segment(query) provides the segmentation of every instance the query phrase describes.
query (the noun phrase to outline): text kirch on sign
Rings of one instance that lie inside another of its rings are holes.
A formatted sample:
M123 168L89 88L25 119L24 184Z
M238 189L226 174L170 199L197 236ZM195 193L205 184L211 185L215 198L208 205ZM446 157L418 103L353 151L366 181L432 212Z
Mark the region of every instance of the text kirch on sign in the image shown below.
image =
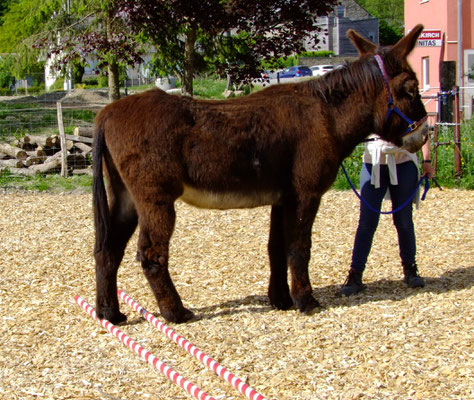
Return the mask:
M423 30L418 39L418 46L423 47L438 47L442 45L442 37L441 30Z

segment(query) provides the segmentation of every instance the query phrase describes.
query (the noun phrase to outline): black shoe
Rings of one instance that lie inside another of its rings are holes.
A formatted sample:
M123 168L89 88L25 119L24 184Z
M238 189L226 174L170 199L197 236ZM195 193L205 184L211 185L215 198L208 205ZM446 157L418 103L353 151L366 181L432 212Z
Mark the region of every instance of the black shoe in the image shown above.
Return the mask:
M351 269L347 278L343 286L340 290L340 295L350 296L358 293L364 290L365 286L362 282L362 272L354 271L356 270Z
M423 278L419 276L416 263L412 263L410 264L403 264L404 280L405 283L411 288L424 287L426 283L424 279Z

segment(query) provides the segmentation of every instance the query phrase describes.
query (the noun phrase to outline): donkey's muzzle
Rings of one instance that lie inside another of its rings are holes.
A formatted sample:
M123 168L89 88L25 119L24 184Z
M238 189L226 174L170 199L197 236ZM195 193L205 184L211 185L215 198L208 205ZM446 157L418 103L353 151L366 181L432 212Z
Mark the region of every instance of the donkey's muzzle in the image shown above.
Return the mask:
M428 125L426 120L424 123L420 125L413 131L408 133L402 137L402 148L412 153L414 153L419 150L426 142L428 138Z

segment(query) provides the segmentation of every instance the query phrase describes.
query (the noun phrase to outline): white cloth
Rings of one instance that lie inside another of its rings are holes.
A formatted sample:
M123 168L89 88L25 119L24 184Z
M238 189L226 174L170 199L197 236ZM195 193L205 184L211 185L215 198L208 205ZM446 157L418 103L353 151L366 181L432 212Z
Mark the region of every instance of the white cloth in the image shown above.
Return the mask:
M397 173L397 169L396 165L409 161L415 162L418 172L418 180L420 179L418 159L416 153L411 153L388 142L383 140L378 135L372 135L368 137L373 140L366 142L363 157L363 162L365 163L372 164L371 180L371 184L378 188L380 187L380 165L387 165L389 171L390 183L393 185L398 185ZM419 207L420 199L420 191L419 189L414 197L414 201L417 209ZM385 198L389 198L389 190Z

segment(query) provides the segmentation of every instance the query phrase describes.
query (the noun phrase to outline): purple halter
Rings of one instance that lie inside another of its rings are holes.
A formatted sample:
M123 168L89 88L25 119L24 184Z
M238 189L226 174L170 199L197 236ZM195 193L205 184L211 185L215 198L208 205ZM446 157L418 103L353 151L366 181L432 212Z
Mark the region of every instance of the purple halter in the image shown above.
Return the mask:
M388 104L388 111L386 116L385 121L387 121L392 113L394 112L401 117L404 121L408 123L408 127L403 135L411 132L415 130L426 121L428 117L427 115L418 121L414 122L409 118L397 107L394 104L392 95L390 91L388 75L384 67L383 61L380 55L374 55L384 80L384 85L387 96Z

